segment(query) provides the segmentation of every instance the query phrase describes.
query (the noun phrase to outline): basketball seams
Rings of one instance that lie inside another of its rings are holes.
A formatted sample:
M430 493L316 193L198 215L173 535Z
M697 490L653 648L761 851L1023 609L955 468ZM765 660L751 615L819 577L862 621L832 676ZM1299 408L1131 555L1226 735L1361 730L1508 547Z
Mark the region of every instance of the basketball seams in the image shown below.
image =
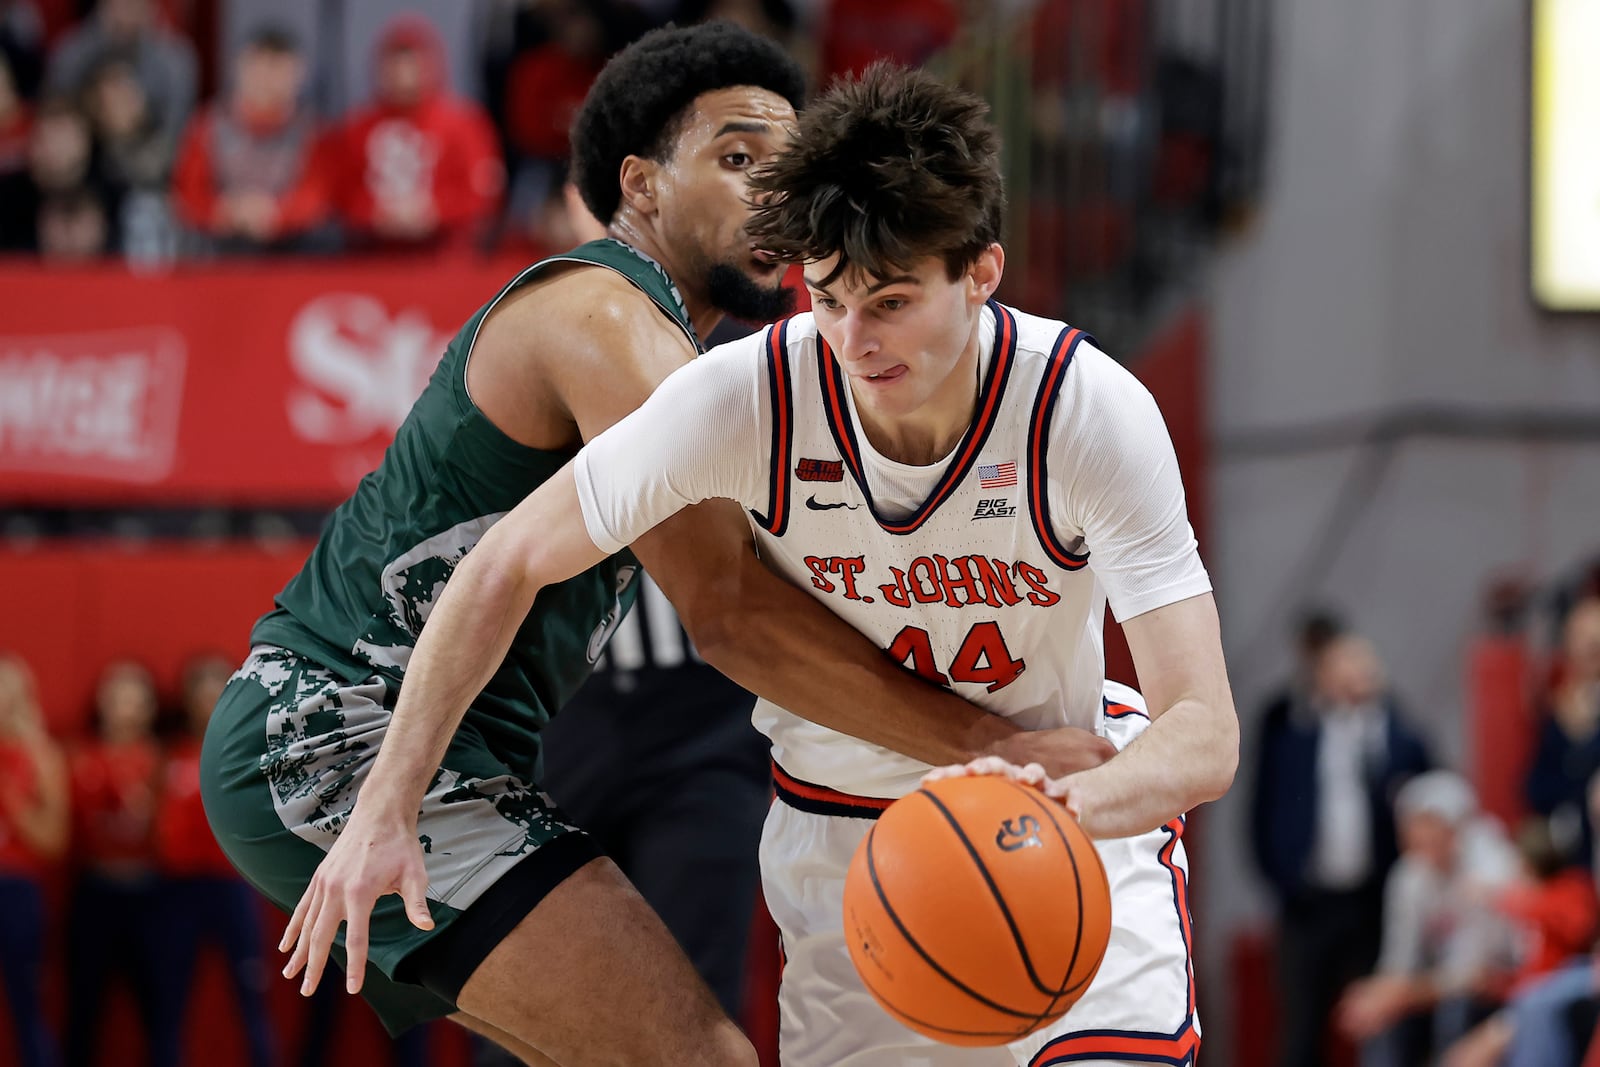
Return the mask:
M1060 986L1046 1009L1039 1019L1041 1023L1056 1016L1056 1008L1061 999L1082 986L1083 982L1070 984L1079 958L1083 941L1083 896L1081 876L1075 853L1054 813L1025 787L1019 787L1019 791L1027 795L1027 799L1044 815L1061 842L1073 869L1073 887L1076 899L1076 926L1073 949Z
M1036 1019L1036 1013L1007 1007L990 999L960 980L940 965L911 933L894 909L878 877L873 848L873 839L878 827L874 826L866 838L865 845L868 876L881 907L903 939L933 971L974 1000L1000 1013L1026 1020Z
M1061 840L1073 865L1074 877L1074 889L1077 899L1077 937L1073 954L1063 979L1064 985L1058 989L1062 995L1073 993L1087 984L1098 970L1098 965L1087 977L1076 982L1070 982L1081 951L1083 935L1083 893L1082 872L1077 863L1077 852L1072 846L1056 817L1054 805L1044 800L1037 792L1028 787L1018 786L1019 790L1042 811L1050 817L1051 823ZM1109 890L1109 880L1099 855L1091 840L1084 834L1084 839L1088 845L1101 879L1106 882Z
M1009 1043L1027 1036L1033 1032L1036 1022L1026 1022L1020 1030L961 1030L929 1022L905 1011L896 1005L878 989L862 974L863 984L886 1010L904 1024L912 1025L926 1032L935 1032L956 1037L991 1038L1003 1038Z
M1045 996L1059 996L1059 989L1045 984L1036 971L1022 933L999 887L994 880L983 858L966 834L959 821L946 805L927 789L919 789L917 793L933 803L963 846L977 869L981 874L1011 933L1016 950L1036 991ZM1081 939L1081 909L1079 919L1079 930ZM1069 847L1068 854L1071 860L1071 851ZM1073 860L1075 872L1077 863ZM1074 959L1077 953L1075 946Z

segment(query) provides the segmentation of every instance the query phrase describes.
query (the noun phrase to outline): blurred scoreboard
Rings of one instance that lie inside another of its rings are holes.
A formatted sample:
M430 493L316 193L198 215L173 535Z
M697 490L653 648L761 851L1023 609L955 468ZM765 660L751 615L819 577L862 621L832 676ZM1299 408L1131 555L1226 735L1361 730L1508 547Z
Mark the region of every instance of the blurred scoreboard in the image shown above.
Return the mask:
M1533 0L1531 222L1531 285L1536 301L1547 309L1565 311L1600 311L1600 0Z

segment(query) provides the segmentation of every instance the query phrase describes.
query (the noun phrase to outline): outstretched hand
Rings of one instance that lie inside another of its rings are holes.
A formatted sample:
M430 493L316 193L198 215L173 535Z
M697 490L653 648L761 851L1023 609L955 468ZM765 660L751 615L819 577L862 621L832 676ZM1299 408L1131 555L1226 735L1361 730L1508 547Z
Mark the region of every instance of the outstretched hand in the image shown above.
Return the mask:
M280 952L293 950L283 976L291 978L304 969L301 994L309 997L318 986L341 923L346 927L346 989L352 994L360 991L366 966L371 913L378 899L391 893L401 895L408 919L419 929L430 930L434 924L426 901L427 875L415 828L405 820L383 815L365 818L359 804L351 819L319 865L289 921L279 945Z

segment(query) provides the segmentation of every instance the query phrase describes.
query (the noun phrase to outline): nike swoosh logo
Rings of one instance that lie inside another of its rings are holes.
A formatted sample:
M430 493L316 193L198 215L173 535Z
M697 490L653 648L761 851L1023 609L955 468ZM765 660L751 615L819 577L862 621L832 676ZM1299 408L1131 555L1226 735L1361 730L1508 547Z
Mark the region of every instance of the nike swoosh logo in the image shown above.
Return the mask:
M823 511L844 508L854 510L859 506L848 502L824 503L820 502L813 496L807 496L806 505L810 510Z

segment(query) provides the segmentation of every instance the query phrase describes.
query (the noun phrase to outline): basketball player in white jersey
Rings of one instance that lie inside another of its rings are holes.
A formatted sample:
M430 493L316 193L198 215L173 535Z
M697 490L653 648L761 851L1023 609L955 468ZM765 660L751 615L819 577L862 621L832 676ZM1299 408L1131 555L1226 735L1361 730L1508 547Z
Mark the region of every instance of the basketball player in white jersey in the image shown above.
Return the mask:
M1004 264L997 138L980 100L917 72L881 67L832 89L805 112L793 143L753 185L765 199L749 231L767 250L802 263L815 310L702 356L673 374L640 409L601 435L488 533L457 570L422 633L398 710L446 737L474 692L490 677L539 589L593 564L694 502L724 496L745 505L767 566L807 591L914 671L1029 730L1071 726L1099 733L1119 751L1102 765L1057 779L995 759L967 770L1029 777L1065 802L1097 842L1112 884L1114 929L1101 971L1083 998L1052 1028L1001 1049L952 1048L913 1034L880 1010L859 981L842 940L841 899L845 867L875 815L929 773L929 765L758 702L754 721L771 738L779 796L765 827L761 853L766 900L784 935L781 1062L794 1067L1192 1062L1199 1046L1182 837L1184 812L1226 791L1237 767L1238 732L1208 577L1196 552L1171 443L1149 393L1078 330L994 303ZM1101 622L1107 601L1125 629L1145 695L1104 680ZM851 700L850 678L839 678L839 700Z

